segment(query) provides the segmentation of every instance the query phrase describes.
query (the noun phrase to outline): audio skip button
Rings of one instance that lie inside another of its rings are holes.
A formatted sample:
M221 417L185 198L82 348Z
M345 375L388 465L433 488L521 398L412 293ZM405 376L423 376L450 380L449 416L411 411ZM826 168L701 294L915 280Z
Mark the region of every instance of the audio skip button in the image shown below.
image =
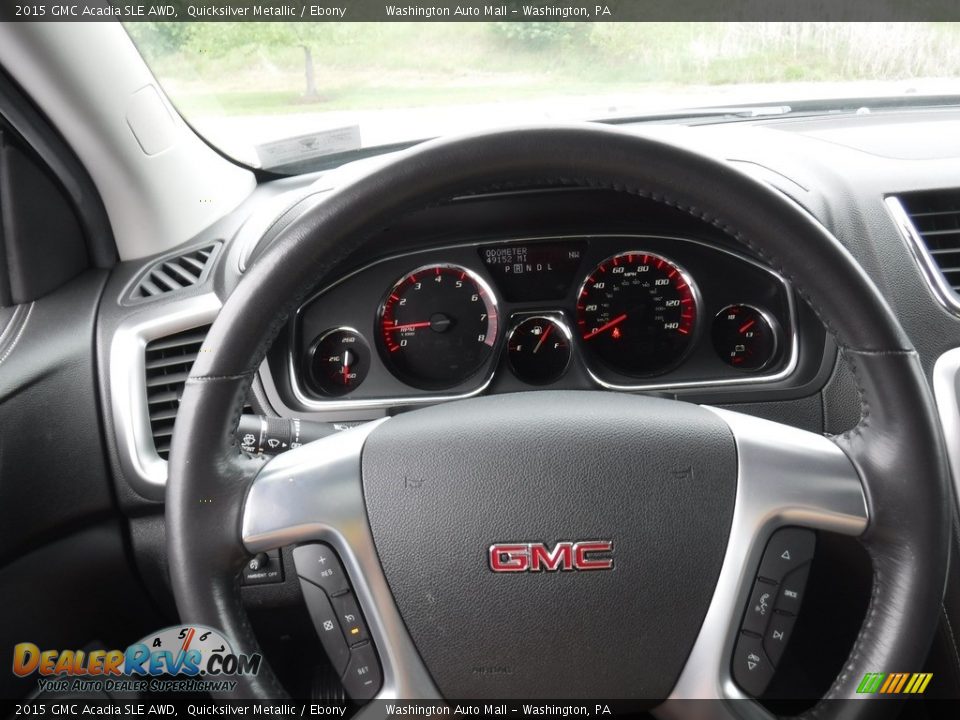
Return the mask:
M774 666L779 664L795 622L795 616L775 612L772 617L763 641L764 650Z

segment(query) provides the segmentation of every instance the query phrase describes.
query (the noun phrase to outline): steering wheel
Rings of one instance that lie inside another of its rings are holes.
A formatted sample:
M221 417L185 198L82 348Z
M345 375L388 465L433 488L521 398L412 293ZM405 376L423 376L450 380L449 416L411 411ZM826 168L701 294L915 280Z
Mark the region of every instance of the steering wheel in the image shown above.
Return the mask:
M574 125L504 131L424 143L336 191L288 227L228 296L186 383L172 440L166 510L170 573L181 621L218 627L245 653L258 647L240 600L238 573L250 553L323 540L340 553L383 667L382 697L580 697L668 699L654 711L669 716L676 699L745 697L730 676L739 625L767 541L779 527L794 526L857 536L872 560L873 584L868 611L850 655L825 698L853 698L864 673L921 668L935 630L947 569L951 499L941 431L917 354L879 291L844 247L799 205L725 163L659 140L608 128ZM657 398L599 392L542 392L469 399L408 412L304 445L267 462L241 454L233 436L246 392L272 341L304 296L353 249L376 251L377 231L406 212L469 193L547 185L603 188L661 202L718 227L785 277L818 315L855 374L862 406L860 423L842 436L827 437L729 411ZM492 544L600 540L613 544L608 572L492 573L487 552ZM286 695L266 663L256 676L236 676L238 696L272 698ZM870 703L819 703L817 713L859 716Z

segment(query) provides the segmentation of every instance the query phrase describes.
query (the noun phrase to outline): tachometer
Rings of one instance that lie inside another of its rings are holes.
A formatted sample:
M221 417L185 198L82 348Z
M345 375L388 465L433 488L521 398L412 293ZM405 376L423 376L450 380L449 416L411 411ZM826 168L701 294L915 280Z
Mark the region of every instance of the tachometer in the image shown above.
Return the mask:
M480 277L463 267L447 264L439 264L420 268L401 278L389 292L380 309L380 348L385 361L395 374L409 384L427 389L451 387L465 381L488 361L497 338L498 322L496 301L490 289Z
M579 334L587 351L615 371L632 376L652 375L666 371L678 363L690 348L697 317L697 292L691 280L679 266L657 254L634 251L616 255L602 262L584 281L577 300L577 318Z

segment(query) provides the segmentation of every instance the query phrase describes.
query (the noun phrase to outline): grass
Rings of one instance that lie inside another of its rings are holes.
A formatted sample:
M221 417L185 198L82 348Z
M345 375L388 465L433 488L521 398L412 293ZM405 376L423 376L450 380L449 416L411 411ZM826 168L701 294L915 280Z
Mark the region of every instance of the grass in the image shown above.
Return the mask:
M224 114L233 115L297 113L479 103L562 95L620 93L652 88L668 91L693 85L718 86L733 84L960 77L960 26L942 23L891 24L747 23L627 23L571 24L546 33L546 39L515 38L495 23L384 23L328 24L314 28L246 23L233 34L225 24L199 24L172 44L143 24L129 26L138 45L175 102L185 114ZM301 42L312 48L319 96L309 103L304 97L304 55Z

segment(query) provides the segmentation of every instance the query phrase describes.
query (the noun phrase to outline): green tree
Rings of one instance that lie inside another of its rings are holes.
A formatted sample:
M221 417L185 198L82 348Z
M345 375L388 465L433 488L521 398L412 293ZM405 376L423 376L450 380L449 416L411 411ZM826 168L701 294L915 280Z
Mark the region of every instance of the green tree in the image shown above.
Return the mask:
M142 54L147 57L154 57L179 51L184 47L188 39L192 28L190 23L158 22L131 22L123 25Z
M314 57L314 50L318 44L330 40L332 31L330 23L291 22L249 23L194 23L189 35L188 46L193 52L207 53L212 56L221 56L238 49L279 48L296 47L302 49L304 74L304 99L310 101L320 100Z

